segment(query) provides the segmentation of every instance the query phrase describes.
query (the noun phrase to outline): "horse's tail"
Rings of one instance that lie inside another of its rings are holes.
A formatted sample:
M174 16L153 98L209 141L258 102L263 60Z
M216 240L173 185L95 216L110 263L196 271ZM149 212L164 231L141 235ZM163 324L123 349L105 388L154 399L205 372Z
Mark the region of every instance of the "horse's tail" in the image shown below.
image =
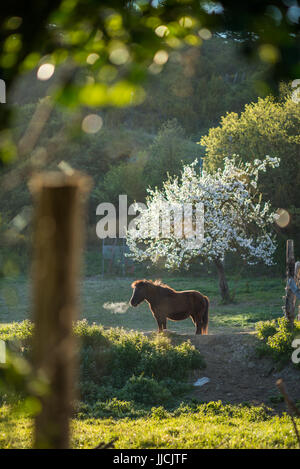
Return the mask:
M208 297L204 296L203 296L205 307L202 315L201 322L201 334L207 335L208 333L208 324L209 316L208 312L209 308L209 301Z

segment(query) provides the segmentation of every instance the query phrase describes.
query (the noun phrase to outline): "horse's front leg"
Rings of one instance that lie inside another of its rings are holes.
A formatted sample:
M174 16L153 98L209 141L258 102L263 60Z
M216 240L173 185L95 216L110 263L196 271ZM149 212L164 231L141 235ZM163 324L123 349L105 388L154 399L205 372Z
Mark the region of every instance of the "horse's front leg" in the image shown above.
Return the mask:
M158 332L163 332L164 329L166 329L166 319L162 319L162 318L156 316L156 318L155 316L157 322L158 328Z
M163 326L161 321L157 319L158 331L158 332L162 332L163 330Z

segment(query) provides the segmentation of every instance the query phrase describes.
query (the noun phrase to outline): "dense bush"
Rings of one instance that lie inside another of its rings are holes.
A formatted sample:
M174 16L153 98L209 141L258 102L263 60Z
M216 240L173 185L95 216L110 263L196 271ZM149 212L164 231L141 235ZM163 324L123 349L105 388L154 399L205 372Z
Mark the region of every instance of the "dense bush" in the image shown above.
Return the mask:
M98 401L107 401L107 399L116 398L127 401L132 401L145 405L150 405L166 403L187 390L186 381L192 369L204 367L204 363L198 351L188 341L176 346L172 345L170 339L164 336L147 337L141 333L133 331L128 332L122 329L105 329L95 324L91 325L85 320L78 322L75 327L75 332L80 338L82 342L80 362L80 388L82 399L87 402Z
M34 327L32 322L28 320L25 320L21 322L14 322L7 324L1 325L0 330L0 340L11 342L20 341L24 342L28 342L31 336L33 331L33 327Z
M295 338L300 338L300 321L295 321L294 327L292 327L286 318L282 317L277 319L258 322L256 325L257 336L263 342L257 347L257 351L260 356L269 355L277 362L280 367L288 363L292 363L291 358L293 351L292 343ZM298 368L300 369L300 364L293 364Z

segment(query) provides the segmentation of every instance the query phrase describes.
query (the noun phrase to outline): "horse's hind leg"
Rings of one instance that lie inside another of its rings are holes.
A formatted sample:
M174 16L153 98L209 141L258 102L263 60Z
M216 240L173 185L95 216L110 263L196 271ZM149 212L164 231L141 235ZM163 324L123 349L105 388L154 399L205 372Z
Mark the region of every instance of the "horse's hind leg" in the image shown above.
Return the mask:
M166 329L166 321L161 320L161 319L156 317L156 319L158 327L158 332L163 332L164 329Z
M158 328L158 332L162 332L167 329L167 321L166 319L160 320L162 319L155 319L157 320Z
M201 321L199 321L199 319L192 315L191 314L191 318L195 326L195 334L198 335L200 334L201 336L202 332Z
M201 336L202 332L201 322L197 321L195 321L194 323L195 325L195 329L196 327L195 333L196 335L200 334Z

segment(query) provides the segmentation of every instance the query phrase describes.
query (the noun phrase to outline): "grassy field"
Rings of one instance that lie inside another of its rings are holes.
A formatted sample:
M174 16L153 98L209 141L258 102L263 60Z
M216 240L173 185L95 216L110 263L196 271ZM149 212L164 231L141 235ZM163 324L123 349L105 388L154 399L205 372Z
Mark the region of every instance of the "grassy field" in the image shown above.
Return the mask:
M229 277L230 290L235 293L235 303L227 305L221 304L219 295L217 278L163 277L163 281L178 290L191 289L196 289L209 296L211 302L210 309L210 331L220 331L234 329L253 330L254 323L261 320L273 319L282 315L282 297L284 293L284 280L279 278L258 277L249 279L243 278ZM132 292L130 285L134 278L102 279L98 276L85 278L81 285L81 297L80 318L85 318L89 321L109 327L121 327L143 331L152 331L156 329L156 323L145 303L136 308L130 307L128 303ZM0 323L9 323L15 321L20 321L31 317L30 290L28 280L23 276L0 279ZM189 319L178 323L170 322L168 326L173 332L189 334L194 332L193 322Z
M141 400L133 398L130 390L137 386L138 392L150 383L154 389L162 389L172 394L172 386L183 386L185 380L173 373L173 381L161 381L152 374L152 366L169 357L174 368L179 359L184 369L188 354L194 355L192 346L174 348L167 337L144 336L130 331L150 332L156 330L156 324L146 303L132 309L128 303L132 291L130 285L133 278L102 279L96 276L85 278L81 285L81 298L80 319L87 319L80 327L82 336L87 341L83 355L87 377L84 389L88 400L82 404L85 410L76 415L72 422L72 448L93 448L101 442L117 438L115 448L159 448L296 448L297 444L291 420L286 414L276 416L273 410L256 404L231 404L223 402L193 402L183 394L174 395L173 406L158 403L156 396L148 396L149 402L145 405ZM213 278L163 277L162 280L176 289L197 289L210 297L210 333L229 333L253 331L256 322L282 317L282 296L284 292L284 279L263 277L247 279L229 278L230 289L235 292L235 303L227 305L222 304L219 296L217 280ZM29 282L25 277L20 276L0 280L0 324L10 324L11 330L18 330L17 325L11 324L31 317ZM0 448L30 448L32 444L32 419L24 409L16 414L4 400L0 409ZM126 370L132 366L133 375L123 376L122 380L113 366L115 374L102 384L102 372L96 367L104 361L98 357L98 343L103 344L103 333L112 343L109 349L112 354L111 359L120 364L120 370ZM194 328L190 319L177 323L169 322L169 329L179 334L194 334ZM86 325L93 323L105 327L96 330ZM109 328L122 327L124 332L115 332ZM94 374L94 385L89 378Z
M152 414L145 418L129 419L87 419L83 420L73 419L72 424L72 448L87 449L96 447L102 441L108 442L116 437L115 448L126 449L148 449L152 448L177 449L254 449L294 449L298 447L289 416L270 416L263 407L244 408L232 406L224 406L219 402L198 406L197 410L183 409L174 414L166 412L161 408L153 409ZM0 409L0 448L30 448L32 444L32 420L25 416L16 416L12 418L8 414L9 409L5 406ZM299 417L295 423L300 424Z

